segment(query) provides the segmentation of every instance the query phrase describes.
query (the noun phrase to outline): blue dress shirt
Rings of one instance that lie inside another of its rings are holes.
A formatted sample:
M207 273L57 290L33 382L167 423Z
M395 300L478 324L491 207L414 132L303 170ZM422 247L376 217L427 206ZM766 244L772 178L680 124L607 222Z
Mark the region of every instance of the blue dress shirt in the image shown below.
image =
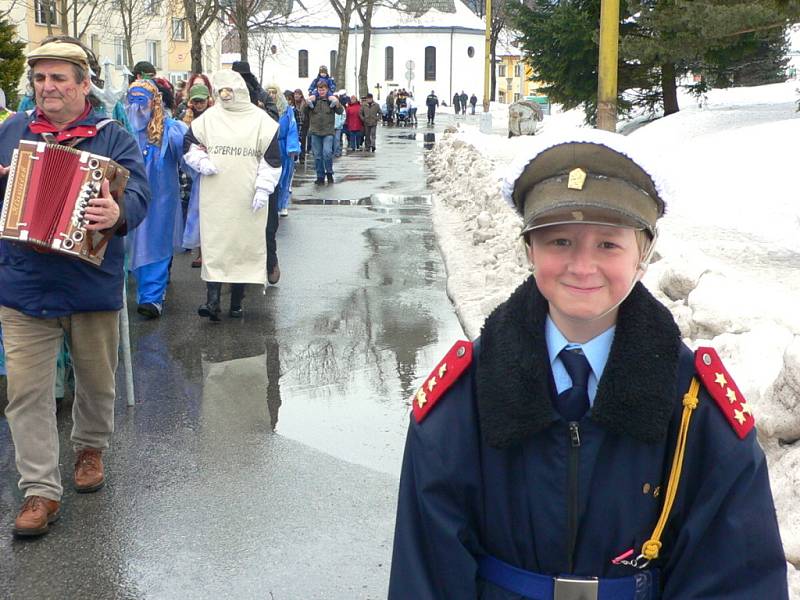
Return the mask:
M611 327L607 330L584 344L578 344L569 342L548 315L546 320L545 334L550 363L556 389L558 394L572 387L571 379L558 355L565 348L571 349L580 348L591 366L588 383L588 392L590 408L593 404L599 380L607 362L614 336L615 326Z

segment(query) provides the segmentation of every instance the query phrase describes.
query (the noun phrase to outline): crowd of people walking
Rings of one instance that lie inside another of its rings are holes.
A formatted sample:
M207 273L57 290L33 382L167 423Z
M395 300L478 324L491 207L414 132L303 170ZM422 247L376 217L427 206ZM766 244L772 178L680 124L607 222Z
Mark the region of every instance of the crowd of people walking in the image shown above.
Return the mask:
M196 73L175 85L158 75L154 65L144 60L134 65L129 84L121 95L109 94L99 76L100 68L92 50L76 39L62 34L48 38L27 57L31 86L15 112L6 107L5 97L0 93L0 193L6 188L13 152L21 140L50 140L106 156L127 169L131 177L118 203L105 186L86 208L87 229L114 231L100 269L58 254L42 254L26 246L0 241L0 260L13 261L18 268L0 270L0 367L9 377L7 416L15 442L24 501L13 527L17 536L39 536L58 518L62 493L53 399L63 391L65 372L75 371L75 425L72 438L76 454L74 485L78 492L95 492L106 483L102 458L113 428L114 381L125 280L136 284L136 313L149 320L162 318L175 252L198 252L191 265L198 268L207 288L196 313L214 324L222 321L222 285L230 285L229 318L242 318L247 287L277 284L280 278L276 236L281 216L288 216L295 168L313 158L317 186L334 184L334 159L345 153L377 152L377 125L417 124L413 95L402 89L389 93L383 106L369 93L360 97L339 89L324 65L308 90L286 90L273 81L262 86L245 61L234 62L231 69L208 74Z

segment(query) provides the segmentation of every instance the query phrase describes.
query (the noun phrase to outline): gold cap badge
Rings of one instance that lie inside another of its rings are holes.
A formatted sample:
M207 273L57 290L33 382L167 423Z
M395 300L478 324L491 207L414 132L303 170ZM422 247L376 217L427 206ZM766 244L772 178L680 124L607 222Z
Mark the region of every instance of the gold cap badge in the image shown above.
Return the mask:
M584 186L587 175L586 171L580 168L576 168L569 172L568 189L582 190Z

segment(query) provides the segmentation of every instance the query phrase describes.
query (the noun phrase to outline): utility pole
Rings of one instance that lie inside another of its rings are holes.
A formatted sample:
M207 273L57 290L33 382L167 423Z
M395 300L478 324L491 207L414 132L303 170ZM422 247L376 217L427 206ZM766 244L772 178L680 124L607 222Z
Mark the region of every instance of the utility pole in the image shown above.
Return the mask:
M598 101L597 128L605 130L615 132L617 121L617 91L619 31L619 0L601 0L598 78Z
M489 113L491 87L491 78L493 65L491 59L491 43L492 21L492 0L485 0L485 63L484 86L484 91L483 106L484 112Z
M492 20L492 0L485 0L485 57L484 80L483 107L483 112L480 118L479 127L480 133L492 134L492 115L490 111L492 71L495 67L492 61L491 46Z

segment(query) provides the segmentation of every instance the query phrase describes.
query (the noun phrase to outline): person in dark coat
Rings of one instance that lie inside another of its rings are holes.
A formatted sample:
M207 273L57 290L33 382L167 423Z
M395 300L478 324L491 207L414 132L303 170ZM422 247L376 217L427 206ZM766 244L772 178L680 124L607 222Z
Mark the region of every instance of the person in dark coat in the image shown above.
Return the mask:
M429 94L426 99L427 115L427 125L431 126L434 125L436 109L439 104L438 98L433 90Z
M467 110L467 104L469 99L466 93L462 90L461 95L460 93L459 99L461 110L463 114L466 114Z
M461 106L460 96L457 91L453 97L452 101L454 109L456 115L460 114Z
M664 213L663 180L631 141L615 134L583 130L571 138L543 141L513 164L502 190L523 218L523 235L534 274L486 319L479 340L458 342L412 397L413 411L403 460L388 600L495 600L544 599L653 600L788 598L786 568L764 454L758 443L751 410L713 348L687 349L670 312L639 283L653 250L657 219Z
M77 493L92 493L102 488L106 480L102 455L109 446L114 426L115 380L119 346L119 312L123 305L124 237L144 220L151 192L136 140L118 123L97 115L88 99L91 87L88 56L75 38L66 38L43 44L27 55L36 106L32 113L20 112L3 122L0 143L0 198L7 192L12 155L21 140L72 145L77 150L108 157L130 172L121 206L109 192L109 184L104 179L97 195L91 199L84 213L89 233L117 227L108 244L99 268L73 257L6 240L0 241L0 313L8 372L8 405L5 410L15 449L20 489L25 499L11 529L16 536L40 536L59 518L63 489L59 464L59 438L53 394L57 359L64 335L68 338L75 376L72 440L75 457L72 483Z
M470 98L469 102L471 106L471 114L475 115L475 111L476 105L478 100L476 95L473 93Z

